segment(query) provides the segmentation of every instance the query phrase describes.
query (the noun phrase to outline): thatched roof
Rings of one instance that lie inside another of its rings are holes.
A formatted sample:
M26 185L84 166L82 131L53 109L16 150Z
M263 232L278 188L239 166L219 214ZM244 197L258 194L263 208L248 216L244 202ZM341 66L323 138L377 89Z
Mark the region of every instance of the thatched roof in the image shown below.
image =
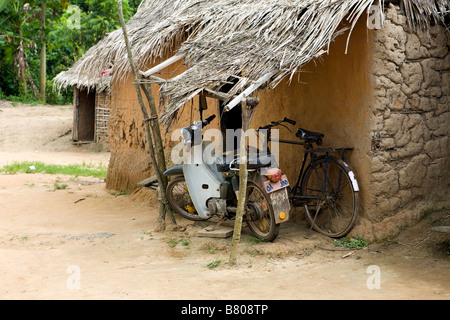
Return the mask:
M138 69L168 55L181 54L185 57L184 62L188 70L181 75L163 84L161 88L161 95L167 105L161 118L169 123L181 106L207 87L217 90L232 77L239 80L229 93L238 94L267 74L269 87L275 87L284 77L292 77L303 65L327 52L329 45L337 35L353 27L361 15L374 5L384 8L384 0L162 0L158 1L143 0L135 16L127 23L127 27L135 61ZM57 76L54 82L60 87L75 85L88 87L95 86L99 74L111 64L114 65L112 75L113 79L119 79L126 76L130 70L122 30L118 29L106 36L69 70ZM431 20L442 21L450 8L449 0L400 0L411 28L427 28ZM179 48L177 52L169 52L175 48Z

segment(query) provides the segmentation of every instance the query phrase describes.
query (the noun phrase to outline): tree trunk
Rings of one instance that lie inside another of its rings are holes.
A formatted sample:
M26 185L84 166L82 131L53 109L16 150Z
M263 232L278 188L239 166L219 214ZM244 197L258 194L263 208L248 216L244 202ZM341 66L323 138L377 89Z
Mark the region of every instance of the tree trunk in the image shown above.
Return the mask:
M31 76L27 70L29 66L26 60L25 50L23 44L23 36L22 29L21 16L19 16L19 22L17 31L19 38L19 44L15 56L15 63L18 69L19 91L19 95L22 96L27 94L28 88L27 82L29 84L33 92L33 96L37 99L37 89L33 81Z
M149 142L149 151L158 181L159 187L159 223L158 230L165 230L165 219L166 211L168 211L170 216L173 218L172 222L176 224L171 211L168 205L165 189L167 181L164 176L156 157L154 145L149 123L152 119L149 118L148 112L143 101L136 69L134 62L130 45L127 33L126 25L123 17L122 2L119 0L117 4L118 8L120 21L122 28L128 56L132 71L135 87L142 113L144 117L145 121L146 134ZM149 104L154 106L154 100L151 91L144 89L144 92L149 100ZM159 153L158 157L164 157L164 152ZM165 160L162 162L165 168ZM156 117L153 114L152 117Z
M15 62L17 66L18 70L19 90L19 95L24 95L27 91L26 66L24 49L23 46L23 37L22 33L21 24L19 23L18 31L19 39L19 45L18 45L16 54L15 58Z
M45 16L46 6L45 1L42 0L41 3L40 29L40 40L41 44L40 57L40 84L39 82L40 98L41 102L45 103L46 99L46 51L45 28Z

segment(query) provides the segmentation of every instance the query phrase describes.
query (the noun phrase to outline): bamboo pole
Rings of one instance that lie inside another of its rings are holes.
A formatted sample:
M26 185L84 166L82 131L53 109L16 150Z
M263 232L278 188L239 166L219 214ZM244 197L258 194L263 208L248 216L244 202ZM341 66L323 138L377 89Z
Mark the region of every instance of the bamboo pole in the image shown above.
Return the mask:
M134 80L134 84L139 102L145 121L146 134L149 142L149 151L151 159L153 164L160 188L159 189L160 196L159 201L159 223L158 230L165 230L165 215L168 204L165 191L164 184L165 179L164 179L156 158L155 149L153 143L153 139L152 135L150 131L149 116L142 97L140 86L139 86L137 73L133 58L131 49L127 33L126 25L123 17L122 2L123 1L119 0L117 4L118 5L119 17L122 28L127 51L129 60L131 67ZM171 215L171 210L169 210L169 211Z
M144 72L145 71L139 71L140 75L145 78L147 78L156 73L160 71L174 63L184 58L184 55L177 55L170 58L156 66Z
M229 111L239 104L239 102L245 99L255 91L257 90L267 82L273 76L279 71L275 70L271 70L273 71L267 73L256 81L255 83L251 85L245 90L226 105L225 110L225 111Z
M146 119L146 123L150 122L150 126L152 131L155 142L155 150L158 164L158 168L160 171L162 173L165 172L167 168L165 159L164 148L162 141L161 133L158 114L157 113L155 101L151 89L151 85L147 83L142 83L141 86L142 89L147 98L149 104L150 110L150 118ZM161 181L159 181L160 190L161 196L165 198L164 202L165 210L160 212L160 224L159 229L164 229L164 225L165 217L166 213L168 213L169 218L172 223L176 225L176 221L172 211L167 201L166 196L166 190L168 182L168 178L162 174L161 175Z
M242 112L242 130L240 142L239 188L237 210L235 220L229 264L234 265L237 259L237 251L241 236L243 217L245 213L245 209L247 186L248 173L247 170L247 156L246 152L247 148L246 144L247 144L246 134L249 126L250 121L254 111L253 107L247 105L247 99L243 99L241 102Z
M165 172L167 168L166 169L166 165L164 151L161 134L160 125L158 120L159 118L157 113L155 101L151 89L151 85L147 83L142 83L141 86L142 89L147 98L149 106L150 112L150 117L146 118L146 122L150 122L150 124L155 142L154 146L159 166L158 166L161 172ZM167 186L167 177L162 174L163 184L163 190L165 190Z

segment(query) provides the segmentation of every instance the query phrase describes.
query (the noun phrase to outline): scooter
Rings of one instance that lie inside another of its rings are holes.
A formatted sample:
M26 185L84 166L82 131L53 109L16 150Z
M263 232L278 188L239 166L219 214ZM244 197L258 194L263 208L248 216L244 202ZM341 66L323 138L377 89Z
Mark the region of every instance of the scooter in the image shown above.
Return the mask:
M211 141L203 141L202 129L208 125L216 117L214 115L203 121L196 121L193 125L186 127L181 130L183 146L187 152L182 165L175 166L167 170L164 175L171 178L166 190L167 199L172 209L185 218L194 221L207 220L214 216L219 217L222 222L228 219L232 220L236 217L239 187L239 155L234 152L216 157L214 148ZM280 224L289 220L289 214L290 206L287 189L289 185L287 177L283 175L274 160L274 156L270 154L260 154L253 152L248 156L247 163L248 178L247 187L244 220L255 237L267 241L274 241L278 235Z

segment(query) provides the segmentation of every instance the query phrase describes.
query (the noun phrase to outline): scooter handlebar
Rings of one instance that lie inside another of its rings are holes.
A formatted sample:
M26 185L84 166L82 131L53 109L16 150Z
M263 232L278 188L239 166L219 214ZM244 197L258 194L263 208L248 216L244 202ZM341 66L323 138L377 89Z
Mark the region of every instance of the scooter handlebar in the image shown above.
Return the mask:
M202 126L205 126L209 124L209 123L216 118L216 115L213 115L209 117L202 122Z

